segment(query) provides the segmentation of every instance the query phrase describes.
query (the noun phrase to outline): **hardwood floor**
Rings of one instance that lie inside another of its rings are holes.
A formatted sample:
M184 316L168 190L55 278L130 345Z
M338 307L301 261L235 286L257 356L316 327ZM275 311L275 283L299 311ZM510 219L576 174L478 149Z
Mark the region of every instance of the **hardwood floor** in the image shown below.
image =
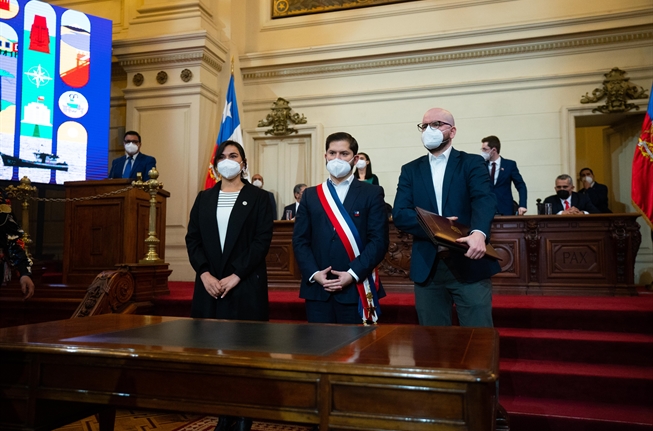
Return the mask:
M213 431L217 422L216 417L202 415L186 414L124 410L118 410L116 414L116 420L114 431L148 431L152 430L161 431ZM311 427L261 422L255 422L251 431L309 431ZM55 431L99 431L98 423L93 416L58 429Z

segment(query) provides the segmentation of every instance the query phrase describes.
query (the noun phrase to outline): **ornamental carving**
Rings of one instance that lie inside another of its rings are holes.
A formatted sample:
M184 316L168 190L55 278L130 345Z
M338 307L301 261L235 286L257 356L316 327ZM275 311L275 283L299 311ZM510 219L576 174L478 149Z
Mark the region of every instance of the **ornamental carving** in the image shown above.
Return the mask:
M156 77L156 81L160 84L162 85L166 83L168 79L168 74L164 71L159 71Z
M133 77L132 82L133 82L135 86L140 86L143 84L144 80L144 76L140 73L136 73Z
M538 282L539 249L540 244L539 225L537 220L528 220L526 224L526 233L524 235L528 249L528 256L529 278L530 282Z
M185 69L181 71L180 77L183 82L190 82L193 76L192 71L188 69Z
M264 120L260 120L257 127L265 127L272 126L270 129L265 131L265 135L282 136L286 136L298 132L296 129L289 127L289 123L296 124L307 124L307 118L297 113L293 114L288 101L280 97L273 104L271 111Z
M412 235L396 230L396 241L391 241L386 256L379 266L379 270L383 274L391 276L401 276L405 278L409 276L412 245Z
M595 103L606 98L606 103L592 110L592 112L600 112L605 114L627 112L633 109L639 110L639 106L633 103L629 103L629 100L644 99L648 97L646 90L642 87L628 82L630 78L625 77L626 72L616 67L609 72L603 75L607 78L603 82L603 87L594 89L591 96L587 93L581 97L580 102L584 104L591 103Z
M117 270L115 271L104 271L98 274L87 290L86 295L72 317L83 317L117 312L132 298L135 287L135 283L131 274L124 270Z

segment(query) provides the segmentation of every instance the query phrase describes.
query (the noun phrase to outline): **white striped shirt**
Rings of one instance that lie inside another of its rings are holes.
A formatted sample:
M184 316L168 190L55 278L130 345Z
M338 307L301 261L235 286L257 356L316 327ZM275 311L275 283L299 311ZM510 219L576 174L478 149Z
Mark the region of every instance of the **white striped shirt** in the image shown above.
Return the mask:
M224 245L229 221L230 215L238 197L240 191L234 192L226 192L220 191L217 204L216 215L220 240L221 249L224 251Z

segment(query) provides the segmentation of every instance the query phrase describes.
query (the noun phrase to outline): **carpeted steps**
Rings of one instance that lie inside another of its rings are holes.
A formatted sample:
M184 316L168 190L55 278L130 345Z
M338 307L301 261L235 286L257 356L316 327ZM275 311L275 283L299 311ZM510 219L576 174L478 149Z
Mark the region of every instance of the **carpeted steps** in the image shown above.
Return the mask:
M550 297L495 295L493 299L493 314L495 326L501 335L500 386L500 401L510 415L512 431L653 431L653 294L631 297ZM381 302L382 314L380 322L390 324L417 324L413 294L390 293ZM270 318L275 321L305 321L304 303L294 290L270 292ZM156 314L189 316L192 283L170 282L171 296L155 302Z
M518 431L622 431L653 430L653 296L645 295L625 298L601 297L584 298L576 297L495 297L501 305L495 308L495 324L501 336L500 383L500 402L510 415L512 429Z
M653 365L653 335L645 334L567 330L530 329L516 328L498 328L501 338L500 347L501 359L514 359L577 362L595 364L628 364L638 366L646 366Z
M649 407L609 404L591 403L580 401L522 397L500 396L501 404L510 412L511 427L512 431L537 431L541 430L560 431L651 431L651 411Z

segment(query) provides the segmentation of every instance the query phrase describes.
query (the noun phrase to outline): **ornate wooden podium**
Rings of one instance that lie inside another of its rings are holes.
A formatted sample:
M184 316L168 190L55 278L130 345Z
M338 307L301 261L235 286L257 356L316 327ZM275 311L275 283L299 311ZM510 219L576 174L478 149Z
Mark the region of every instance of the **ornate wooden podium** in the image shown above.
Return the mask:
M131 271L138 271L142 265L136 264L147 252L145 242L149 227L150 195L144 191L133 187L118 193L132 184L130 179L115 179L113 180L66 182L66 199L74 199L66 203L65 214L64 271L63 280L64 284L90 284L99 272L114 268L120 264L129 267ZM165 258L166 199L170 195L166 190L158 190L157 197L156 232L160 241L157 252L161 259ZM165 271L165 286L159 286L154 280L149 292L149 297L159 289L167 292L167 276L170 272L165 265L147 265L147 273ZM138 287L135 300L140 300ZM92 196L100 196L93 199L86 199Z

